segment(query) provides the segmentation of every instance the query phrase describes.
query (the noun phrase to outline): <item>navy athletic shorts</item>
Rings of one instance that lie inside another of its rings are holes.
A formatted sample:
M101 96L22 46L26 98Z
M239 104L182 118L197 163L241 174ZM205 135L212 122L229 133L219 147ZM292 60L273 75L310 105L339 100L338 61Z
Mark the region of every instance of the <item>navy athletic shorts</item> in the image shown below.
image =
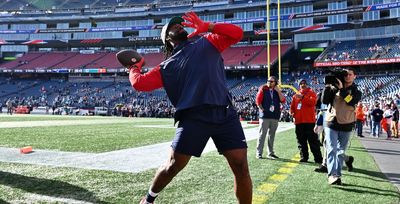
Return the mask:
M231 106L202 106L202 107L190 109L183 112L180 117L178 126L176 130L176 134L171 146L176 152L188 155L199 157L204 149L210 137L213 139L215 145L220 153L222 153L227 150L247 148L247 145L244 133L235 109Z

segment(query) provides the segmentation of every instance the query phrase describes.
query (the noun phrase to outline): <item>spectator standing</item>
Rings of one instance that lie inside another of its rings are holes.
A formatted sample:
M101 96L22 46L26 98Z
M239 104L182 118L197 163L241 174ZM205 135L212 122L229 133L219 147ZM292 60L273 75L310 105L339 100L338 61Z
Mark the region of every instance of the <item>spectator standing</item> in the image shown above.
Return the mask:
M370 104L368 111L367 118L368 116L369 124L370 132L372 135L373 131L373 123L372 112L374 109L374 105Z
M392 103L391 107L393 112L392 125L392 136L395 138L399 138L399 111L396 104L394 103Z
M357 136L360 137L365 137L362 135L363 129L363 125L365 118L364 112L363 105L360 101L357 105L356 112L356 122Z
M285 103L285 98L282 93L280 88L278 86L278 81L275 76L271 76L268 80L267 83L261 86L256 96L256 104L259 110L259 136L257 142L256 154L256 158L261 159L262 157L265 141L266 136L268 133L267 142L267 158L273 160L279 158L275 154L273 146L274 146L274 141L275 135L278 125L279 119L281 114L280 105L281 103Z
M371 113L372 121L372 136L374 137L378 137L380 136L381 122L382 118L383 120L383 112L380 108L380 106L378 102L375 106L375 107Z
M293 115L295 126L295 130L297 142L301 157L300 162L307 162L309 158L308 145L309 145L314 157L314 162L321 164L323 159L320 148L321 144L318 139L318 135L314 132L314 128L316 121L316 111L317 95L308 85L306 79L301 79L299 82L300 91L294 95L293 94L290 110L291 115Z
M8 114L12 115L13 111L13 101L10 99L8 99L6 103L7 109L7 114Z
M391 105L390 104L386 104L385 106L385 110L383 114L383 119L384 117L383 124L383 128L387 133L387 138L388 140L392 139L391 124L392 124L393 112L391 109Z

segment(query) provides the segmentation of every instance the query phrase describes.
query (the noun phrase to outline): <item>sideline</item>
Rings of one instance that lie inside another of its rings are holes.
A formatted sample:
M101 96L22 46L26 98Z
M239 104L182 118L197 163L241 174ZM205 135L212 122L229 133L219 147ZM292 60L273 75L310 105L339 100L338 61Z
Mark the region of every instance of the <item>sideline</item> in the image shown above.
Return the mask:
M369 127L365 127L363 132L365 137L363 138L358 138L364 147L368 152L374 159L381 172L385 175L390 182L397 187L400 193L400 163L399 159L400 151L400 139L385 140L387 137L385 133L380 136L379 138L375 138L370 135Z
M94 117L92 118L76 119L83 116L68 116L60 120L49 120L52 118L46 118L46 120L22 121L0 121L0 128L19 128L40 127L61 126L82 125L105 124L113 124L130 123L133 125L139 125L139 123L150 121L148 120L144 120L140 118L126 118L114 117L108 118ZM155 119L150 122L155 122L159 121L163 122L167 119ZM0 116L0 118L5 118L7 117ZM15 116L9 116L10 118Z
M38 150L34 149L34 152L30 154L20 154L18 148L0 148L0 161L5 162L22 163L26 164L45 165L59 167L68 167L89 169L98 170L108 170L112 171L136 173L156 168L162 165L166 160L170 150L170 142L156 144L134 148L101 153L64 152L58 151ZM248 141L258 138L258 127L244 129L247 141ZM294 128L293 123L280 123L277 132L282 132ZM203 153L203 154L211 151L216 150L214 143L210 139Z

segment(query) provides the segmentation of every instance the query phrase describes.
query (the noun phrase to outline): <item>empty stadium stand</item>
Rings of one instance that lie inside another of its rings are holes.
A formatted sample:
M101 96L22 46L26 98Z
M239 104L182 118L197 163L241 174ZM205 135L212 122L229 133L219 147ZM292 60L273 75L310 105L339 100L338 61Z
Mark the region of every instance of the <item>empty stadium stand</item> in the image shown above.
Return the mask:
M73 69L85 67L88 68L103 68L101 67L110 68L119 68L121 67L115 59L115 52L104 54L105 53L92 54L94 55L86 54L78 54L72 57L67 59L63 59L64 62L53 66L53 67L58 68L66 68ZM239 47L229 48L222 53L226 65L233 65L231 66L239 65L243 62L247 62L250 57L258 55L262 53L258 52L255 52L263 49L262 46L256 46L254 47ZM156 66L164 60L164 53L148 53L143 55L146 61L145 67L150 68ZM274 57L276 58L276 54Z
M94 68L121 68L115 57L116 52L108 52L100 51L93 54L87 54L76 52L64 52L58 51L56 52L30 52L17 59L17 60L0 64L0 69L71 69ZM263 65L267 63L266 56L266 50L265 46L242 46L238 47L231 47L225 50L222 54L225 66L240 66ZM148 53L143 55L145 58L146 63L145 68L151 68L156 66L164 60L164 53ZM274 63L277 59L278 54L277 49L277 45L271 45L271 62ZM283 44L281 47L281 55L284 56L292 46L291 44Z
M264 45L263 47L259 53L252 58L250 58L247 62L246 60L246 64L251 65L260 65L267 64L267 50ZM270 54L270 59L272 63L277 60L278 54L278 45L271 45L270 48L271 56ZM281 44L281 56L284 56L289 50L292 46L291 44Z

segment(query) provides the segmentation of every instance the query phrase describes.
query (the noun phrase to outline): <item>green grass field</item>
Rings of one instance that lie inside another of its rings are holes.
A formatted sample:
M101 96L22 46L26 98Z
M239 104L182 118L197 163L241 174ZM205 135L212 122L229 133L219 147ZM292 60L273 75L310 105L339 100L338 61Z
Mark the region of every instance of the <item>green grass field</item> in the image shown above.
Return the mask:
M279 169L287 164L298 152L293 129L276 135L275 147L277 155L282 158L276 161L255 159L255 140L249 142L249 162L253 185L254 193L263 195L268 198L265 203L399 203L400 194L396 188L386 180L384 176L379 170L374 161L357 139L353 137L348 154L355 157L355 168L353 172L344 171L343 181L345 185L332 187L328 185L326 175L313 172L316 165L312 163L300 164L293 168L293 172L283 181L276 183L277 187L273 192L260 192L256 189L267 182L270 177L277 174ZM0 203L133 203L137 203L148 189L156 169L149 170L139 173L125 173L108 171L53 167L49 166L0 162ZM170 141L174 133L174 128L167 128L172 125L173 121L168 119L148 119L104 118L99 117L94 120L124 120L124 122L95 125L83 125L13 128L0 128L0 147L20 147L26 145L31 145L37 149L88 152L104 152ZM224 203L228 204L236 202L233 191L233 177L224 158L215 151L205 154L200 158L193 158L188 165L157 198L157 203ZM6 117L0 114L0 122L17 121L27 122L31 121L68 120L90 120L95 118L79 117L62 117L30 116ZM150 125L159 125L166 128L155 128Z
M108 119L103 117L94 119L92 124L88 125L58 126L20 128L0 128L0 136L1 146L8 147L22 147L30 145L38 149L85 152L104 152L141 146L170 141L174 134L173 121L168 119L157 119L153 120L145 119L113 118ZM120 123L100 124L95 124L98 120L117 121ZM34 117L35 121L39 120L48 121L55 117ZM58 122L70 119L75 121L77 117L62 117L64 120L58 120ZM161 125L167 128L153 128L144 126ZM20 119L18 122L29 122Z
M0 115L0 122L5 122L24 121L36 121L55 120L94 120L98 119L100 120L104 120L104 117L99 117L95 116L91 117L73 116L68 116L50 115L46 116L40 115L22 115L16 114L9 116L11 115L7 115L3 114L4 115Z

